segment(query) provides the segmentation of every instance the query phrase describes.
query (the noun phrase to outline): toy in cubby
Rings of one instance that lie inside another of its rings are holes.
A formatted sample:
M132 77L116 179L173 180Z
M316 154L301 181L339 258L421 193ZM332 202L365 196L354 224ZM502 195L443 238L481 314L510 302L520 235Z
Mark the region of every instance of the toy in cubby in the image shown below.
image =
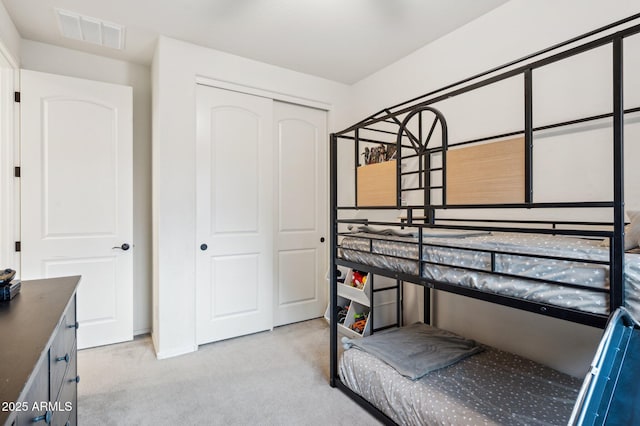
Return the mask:
M337 306L337 322L340 324L344 324L345 320L346 319L348 310L350 305L346 304L345 306Z
M351 275L351 279L348 285L359 289L363 289L365 284L366 284L367 274L356 270L353 270Z
M354 316L354 320L353 324L350 325L350 328L354 331L360 334L362 334L363 333L366 326L366 322L368 317L368 313L355 313Z

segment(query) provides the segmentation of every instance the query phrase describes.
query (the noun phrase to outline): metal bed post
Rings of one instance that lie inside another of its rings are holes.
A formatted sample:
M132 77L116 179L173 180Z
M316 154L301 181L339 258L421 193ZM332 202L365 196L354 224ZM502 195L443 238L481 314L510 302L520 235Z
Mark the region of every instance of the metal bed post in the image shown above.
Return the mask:
M427 286L423 286L423 301L424 307L423 312L423 322L430 325L432 321L431 320L431 289Z
M370 328L370 334L373 335L375 331L374 324L374 315L375 295L376 291L374 290L375 280L374 281L375 274L371 273L367 281L369 285L370 299L369 314L369 319L371 323Z
M419 151L417 151L418 157L418 188L426 186L425 179L423 179L423 175L425 170L423 166L423 153L427 143L423 138L423 112L421 111L418 115L418 139L419 143L418 147ZM422 145L424 142L424 148Z
M524 202L530 205L533 201L533 169L532 165L533 159L533 94L532 73L532 69L528 69L524 71L525 94L524 95L524 111L525 115L524 119L525 129L524 135L525 141L524 159L525 163L525 175Z
M421 162L424 158L425 164L425 168L427 176L425 177L424 188L424 195L423 197L424 201L424 205L423 214L426 220L431 224L433 218L431 217L432 212L430 206L432 205L431 200L431 180L432 167L431 154L429 150L425 150L424 157L420 159Z
M355 138L354 147L354 165L355 169L354 178L354 188L355 206L358 207L358 178L357 169L359 165L359 129L355 129L354 134ZM337 150L337 145L335 146L336 150Z
M396 281L397 288L396 297L396 315L398 327L403 327L403 312L402 308L403 298L403 286L404 284L402 280L398 279Z
M442 206L446 208L447 204L446 190L447 184L447 153L449 144L448 143L448 128L446 122L443 117L442 124L442 179L441 177L442 185L442 193L441 197L442 201Z
M337 323L336 319L337 297L337 267L336 263L337 255L338 234L337 211L338 207L337 202L337 137L333 132L330 137L330 201L331 205L330 214L331 231L330 238L330 301L329 305L330 335L330 383L331 387L335 387L338 376L337 369L337 358L338 354L337 339Z
M624 200L624 117L623 86L623 41L621 36L613 40L613 145L614 181L614 235L611 242L610 301L610 312L614 312L616 308L624 304L623 284L624 280Z
M396 142L396 163L397 167L396 168L396 205L399 209L402 203L402 187L401 183L402 175L401 171L402 153L402 145L401 138L402 137L398 136ZM409 214L408 212L408 223L410 223Z

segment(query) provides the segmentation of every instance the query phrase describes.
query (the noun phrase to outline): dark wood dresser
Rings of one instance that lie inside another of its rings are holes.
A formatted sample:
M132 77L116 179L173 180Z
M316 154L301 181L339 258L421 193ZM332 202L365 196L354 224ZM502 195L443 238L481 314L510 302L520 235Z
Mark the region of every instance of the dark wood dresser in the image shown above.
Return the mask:
M80 276L23 281L20 292L12 301L0 303L0 425L25 425L30 424L77 425L77 361L76 330L78 326L76 315L76 292Z

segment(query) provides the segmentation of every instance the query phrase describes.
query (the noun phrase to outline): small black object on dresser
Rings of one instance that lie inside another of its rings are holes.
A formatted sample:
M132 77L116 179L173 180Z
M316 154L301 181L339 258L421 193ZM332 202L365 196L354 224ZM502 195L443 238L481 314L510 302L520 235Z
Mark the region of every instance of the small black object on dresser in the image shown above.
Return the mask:
M9 268L0 271L0 302L8 301L15 297L19 292L21 287L21 283L19 280L13 281L16 271Z
M5 285L0 286L0 302L8 301L12 299L20 292L21 284L21 280L17 280L9 283Z
M4 270L0 271L0 286L2 286L6 285L11 282L11 281L14 277L16 273L16 271L9 268L5 268Z

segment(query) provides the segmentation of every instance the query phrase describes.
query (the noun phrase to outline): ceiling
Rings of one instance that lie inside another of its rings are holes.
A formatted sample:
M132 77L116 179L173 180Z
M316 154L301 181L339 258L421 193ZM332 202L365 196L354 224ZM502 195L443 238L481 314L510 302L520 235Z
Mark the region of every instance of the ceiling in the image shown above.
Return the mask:
M141 64L150 64L158 35L163 35L286 68L349 84L356 82L508 1L502 0L201 0L2 0L22 38L51 44ZM123 50L116 50L62 37L55 12L57 8L125 26L125 46Z

